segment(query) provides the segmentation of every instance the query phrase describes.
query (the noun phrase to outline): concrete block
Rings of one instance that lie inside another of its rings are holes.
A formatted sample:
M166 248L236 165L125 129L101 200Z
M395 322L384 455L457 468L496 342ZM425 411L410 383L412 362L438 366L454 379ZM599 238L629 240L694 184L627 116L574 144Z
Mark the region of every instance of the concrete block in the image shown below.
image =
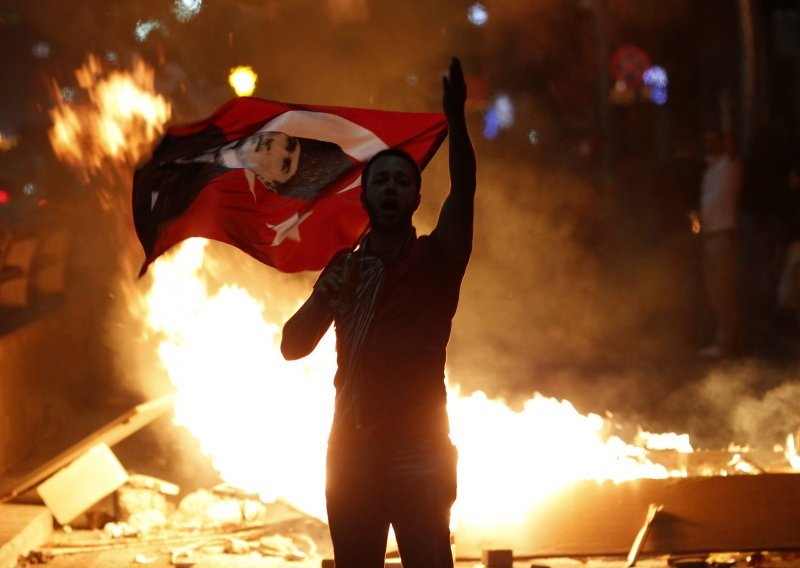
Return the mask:
M45 504L61 525L68 524L98 501L115 491L127 481L129 476L107 444L97 445L39 485L37 491Z
M0 568L15 568L18 562L18 558L43 545L49 541L53 532L53 517L45 507L31 505L5 504L0 506Z

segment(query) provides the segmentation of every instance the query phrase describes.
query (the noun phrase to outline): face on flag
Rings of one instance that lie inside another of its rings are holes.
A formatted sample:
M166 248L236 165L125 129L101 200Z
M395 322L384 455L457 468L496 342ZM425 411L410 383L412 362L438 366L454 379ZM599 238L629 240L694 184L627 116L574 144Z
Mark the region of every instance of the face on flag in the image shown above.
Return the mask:
M237 247L261 261L286 272L320 269L336 251L352 246L367 226L367 216L360 203L360 173L364 163L378 151L392 146L407 150L422 168L426 165L446 135L446 121L440 113L412 113L286 104L251 98L239 98L229 102L208 119L194 124L170 128L147 162L134 174L133 207L136 230L146 255L142 271L158 256L182 240L195 236L215 239Z

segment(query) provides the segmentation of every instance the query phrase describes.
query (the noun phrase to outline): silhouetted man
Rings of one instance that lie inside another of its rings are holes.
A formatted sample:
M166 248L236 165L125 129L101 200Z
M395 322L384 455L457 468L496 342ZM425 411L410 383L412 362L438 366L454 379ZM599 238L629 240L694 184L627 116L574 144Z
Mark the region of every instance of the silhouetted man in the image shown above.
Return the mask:
M741 191L741 166L733 151L733 141L717 131L707 131L704 136L707 165L701 184L700 218L703 241L706 286L709 298L717 320L718 329L716 343L703 350L703 354L726 358L738 356L742 350L742 334L737 282L738 262L738 203Z
M411 156L392 148L379 153L366 164L362 176L362 202L370 218L370 230L353 253L347 251L336 255L321 274L309 299L284 326L281 349L286 359L297 359L310 353L333 321L336 329L338 368L334 381L337 391L333 424L329 440L326 490L328 517L337 568L383 568L389 527L393 525L404 568L453 567L449 528L449 513L456 496L456 450L450 442L444 379L445 353L462 281L471 251L476 169L475 158L465 121L466 87L460 62L454 58L443 82L443 108L449 124L451 188L432 234L417 237L411 218L420 204L421 173Z

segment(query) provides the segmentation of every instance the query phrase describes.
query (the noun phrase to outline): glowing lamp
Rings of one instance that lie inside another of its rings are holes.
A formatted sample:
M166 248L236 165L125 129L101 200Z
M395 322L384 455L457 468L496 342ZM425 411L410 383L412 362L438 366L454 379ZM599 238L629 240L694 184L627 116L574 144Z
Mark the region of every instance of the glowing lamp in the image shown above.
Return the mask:
M480 27L484 25L488 20L488 12L486 8L479 2L475 2L468 10L468 19L474 26Z
M666 70L662 67L655 65L650 67L643 73L642 78L643 83L649 87L649 97L651 101L657 105L662 105L666 103L668 99L668 75Z
M230 70L229 79L229 83L237 96L250 96L254 92L257 80L257 75L250 66L238 66Z
M183 23L188 21L198 14L202 8L202 0L175 0L172 10L177 20Z

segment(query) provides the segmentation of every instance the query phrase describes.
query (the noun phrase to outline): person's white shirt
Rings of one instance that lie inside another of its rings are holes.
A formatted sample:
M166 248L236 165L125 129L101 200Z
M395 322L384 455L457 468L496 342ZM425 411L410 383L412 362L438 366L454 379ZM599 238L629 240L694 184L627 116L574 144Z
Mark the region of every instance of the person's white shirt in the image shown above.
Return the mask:
M737 206L741 190L742 176L740 164L725 153L711 159L704 173L701 186L701 200L700 217L702 232L709 233L735 229L737 225Z

